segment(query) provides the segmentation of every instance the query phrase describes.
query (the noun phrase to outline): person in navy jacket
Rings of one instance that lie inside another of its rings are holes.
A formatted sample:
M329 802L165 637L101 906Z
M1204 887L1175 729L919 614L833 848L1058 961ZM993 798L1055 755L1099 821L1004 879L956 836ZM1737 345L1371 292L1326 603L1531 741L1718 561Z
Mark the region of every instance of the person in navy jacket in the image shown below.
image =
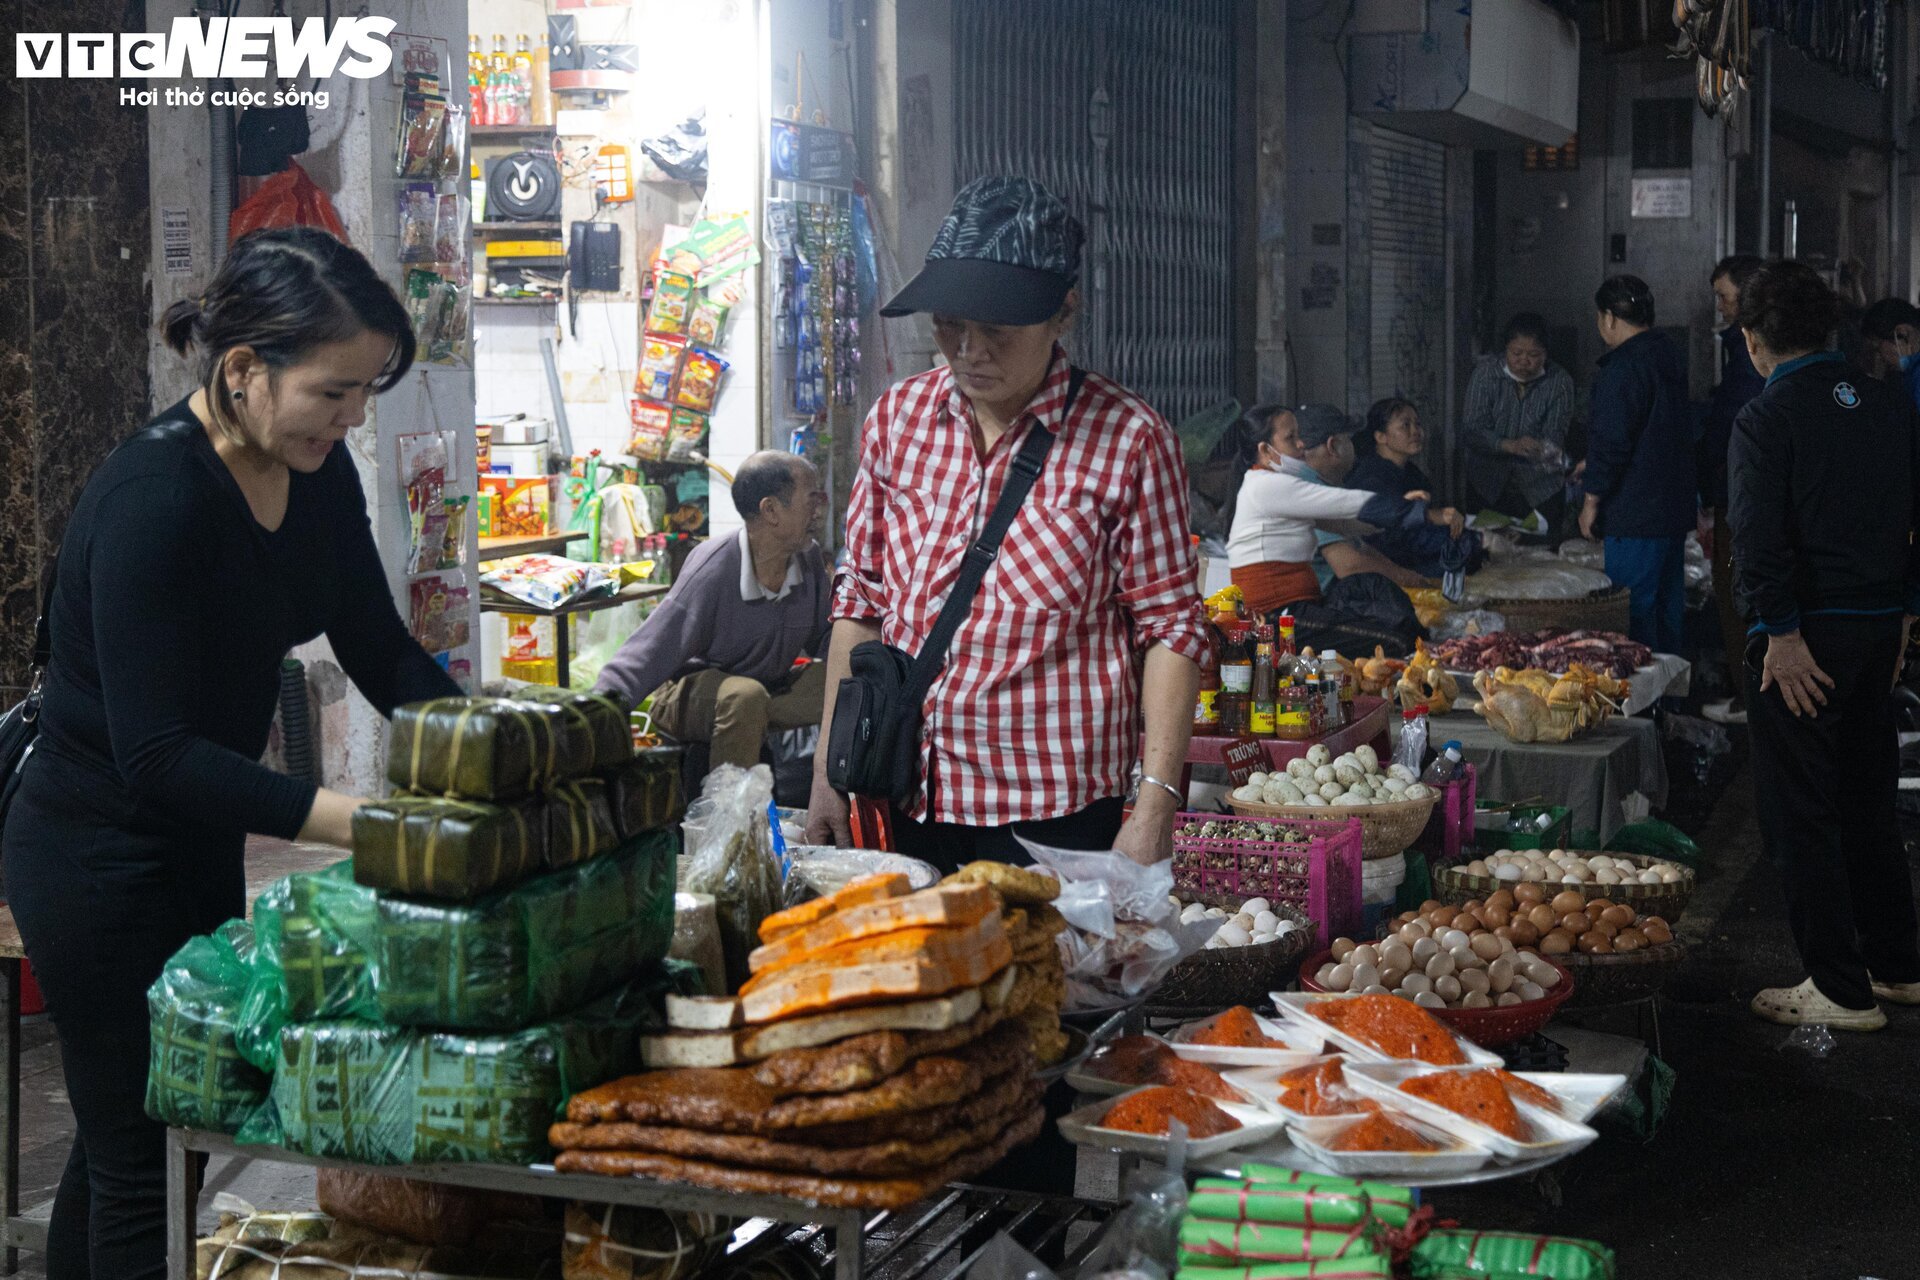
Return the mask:
M1743 292L1739 321L1766 388L1737 417L1730 454L1730 507L1738 602L1752 624L1745 662L1753 776L1762 841L1783 876L1790 925L1809 977L1798 986L1761 991L1750 1008L1769 1021L1871 1031L1886 1025L1877 1001L1920 1005L1920 938L1912 883L1896 814L1898 759L1891 693L1913 616L1920 611L1920 553L1912 534L1920 504L1920 416L1901 390L1868 376L1827 345L1840 311L1837 297L1813 268L1791 261L1763 266Z
M1661 653L1678 652L1684 613L1684 545L1698 518L1693 418L1688 400L1685 358L1668 336L1654 330L1655 302L1649 286L1636 276L1624 275L1607 278L1596 292L1597 328L1608 349L1591 393L1588 452L1583 479L1585 498L1579 524L1583 537L1604 539L1606 574L1630 591L1630 637Z

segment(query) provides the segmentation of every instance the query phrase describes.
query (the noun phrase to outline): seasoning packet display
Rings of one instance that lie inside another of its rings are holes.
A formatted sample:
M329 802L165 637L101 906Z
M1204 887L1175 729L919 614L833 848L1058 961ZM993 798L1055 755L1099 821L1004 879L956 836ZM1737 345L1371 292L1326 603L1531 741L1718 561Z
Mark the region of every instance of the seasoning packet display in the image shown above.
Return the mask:
M671 336L649 335L643 340L640 366L635 386L635 393L644 399L667 401L672 394L683 356L687 347L685 339Z
M687 332L692 342L710 347L719 345L732 305L714 297L711 291L704 291L694 304L688 321Z
M703 444L708 427L708 415L688 409L675 407L671 413L669 430L665 447L665 460L677 462L691 462Z
M710 412L717 397L720 380L731 365L724 358L706 348L692 347L687 352L673 399L675 405L702 412Z
M452 573L419 578L409 584L410 632L429 653L440 653L466 645L470 638L467 605L472 596L462 573Z
M633 429L627 449L629 456L641 461L660 461L666 458L670 442L672 409L666 404L644 399L633 402L631 410Z
M693 282L691 277L674 271L661 271L657 277L645 328L647 333L662 335L681 335L686 332L689 313L692 305Z

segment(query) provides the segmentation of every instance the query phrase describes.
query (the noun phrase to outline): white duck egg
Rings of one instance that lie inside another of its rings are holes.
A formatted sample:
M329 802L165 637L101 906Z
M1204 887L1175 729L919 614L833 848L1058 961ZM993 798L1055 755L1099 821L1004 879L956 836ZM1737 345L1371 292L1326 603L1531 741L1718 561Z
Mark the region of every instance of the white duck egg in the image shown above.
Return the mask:
M1226 946L1245 946L1250 940L1250 933L1239 925L1232 922L1228 922L1221 925L1215 936Z
M1344 963L1333 966L1324 980L1324 984L1329 990L1338 991L1346 991L1351 988L1353 977L1353 966Z
M1426 1008L1446 1008L1446 1001L1434 992L1422 992L1414 996L1414 1003Z
M1323 744L1315 744L1309 748L1305 754L1307 761L1316 768L1330 764L1332 757L1331 751Z
M1399 986L1400 993L1411 996L1424 992L1430 992L1433 988L1433 980L1422 973L1416 973L1407 974Z
M1257 896L1247 899L1242 905L1242 910L1257 915L1271 910L1271 903L1269 899Z
M1280 923L1280 918L1270 910L1262 909L1254 917L1254 931L1270 934L1276 932Z
M1354 984L1363 988L1380 984L1381 972L1376 965L1368 963L1353 963L1352 968Z

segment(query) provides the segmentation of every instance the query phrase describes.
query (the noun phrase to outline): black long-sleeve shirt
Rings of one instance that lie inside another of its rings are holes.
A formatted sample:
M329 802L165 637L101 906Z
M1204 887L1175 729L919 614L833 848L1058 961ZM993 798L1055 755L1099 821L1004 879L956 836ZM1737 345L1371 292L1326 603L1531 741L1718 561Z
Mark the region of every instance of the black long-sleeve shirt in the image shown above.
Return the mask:
M1693 417L1688 403L1684 357L1666 334L1650 330L1630 338L1603 357L1591 394L1584 492L1601 498L1600 525L1603 536L1644 538L1681 537L1695 527L1697 503Z
M1736 418L1730 452L1730 505L1736 600L1755 630L1775 634L1794 631L1806 615L1870 616L1920 612L1920 549L1912 540L1916 514L1920 512L1920 416L1899 389L1867 376L1836 352L1824 352L1782 364Z
M360 479L344 445L335 448L317 473L291 475L285 519L273 532L257 523L236 481L183 401L154 420L186 426L167 433L145 432L113 452L86 484L61 547L50 623L51 647L39 749L92 774L77 790L102 818L140 834L175 836L197 832L247 832L293 838L307 819L316 788L260 765L277 701L280 662L291 648L326 634L344 671L383 716L402 702L459 693L457 686L408 634L393 604L369 524Z

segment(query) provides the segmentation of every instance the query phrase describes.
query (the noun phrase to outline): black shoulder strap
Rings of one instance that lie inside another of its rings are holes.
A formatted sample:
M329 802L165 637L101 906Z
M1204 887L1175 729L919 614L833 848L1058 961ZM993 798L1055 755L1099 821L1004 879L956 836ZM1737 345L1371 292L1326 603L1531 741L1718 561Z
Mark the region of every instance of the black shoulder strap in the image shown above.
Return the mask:
M1038 479L1057 434L1036 424L1010 464L1008 477L997 502L984 525L980 537L967 552L954 588L943 605L925 645L914 659L903 692L903 705L917 707L941 668L953 638L971 610L972 603L1017 512ZM1085 370L1072 366L1066 398L1059 418L1063 425L1085 379Z
M51 658L50 617L57 580L58 550L57 546L47 559L39 614L36 620L33 647L30 660L30 670L34 677L45 673ZM200 428L197 420L170 418L150 425L123 441L115 449L136 441L173 439L183 437Z

